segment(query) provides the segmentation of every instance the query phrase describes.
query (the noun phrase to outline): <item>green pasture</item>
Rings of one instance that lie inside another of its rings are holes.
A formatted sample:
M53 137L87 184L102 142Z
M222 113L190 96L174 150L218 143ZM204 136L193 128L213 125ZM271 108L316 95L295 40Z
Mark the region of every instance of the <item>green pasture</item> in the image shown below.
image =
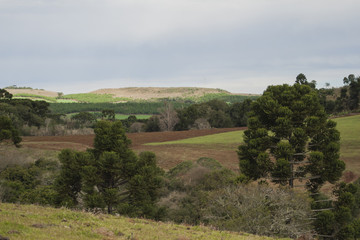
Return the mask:
M124 120L128 118L128 117L132 115L121 114L117 114L116 113L115 118L119 120ZM134 117L135 115L137 119L141 120L145 119L149 119L152 115L146 115L138 114L134 114Z
M38 100L50 102L56 102L57 100L56 98L52 97L50 97L39 95L24 93L20 93L22 94L14 94L13 97L15 99L25 99Z
M341 150L342 156L360 156L360 114L355 116L345 117L334 119L337 123L337 128L340 132L341 136ZM226 144L241 143L243 139L243 131L232 131L234 132L229 132L209 135L205 136L191 138L173 141L161 142L149 143L146 145L156 145L179 144Z
M57 99L56 102L59 103L75 103L78 101L71 99Z
M346 165L347 170L351 171L359 175L360 175L360 115L354 115L356 116L343 117L334 119L337 123L337 128L340 132L341 136L341 149L340 154L341 158L346 162L347 166Z
M79 94L71 94L65 95L61 98L66 99L74 100L78 102L97 103L102 103L109 102L114 103L112 102L127 101L132 100L128 98L123 98L115 97L111 94L105 94L85 93L81 93Z

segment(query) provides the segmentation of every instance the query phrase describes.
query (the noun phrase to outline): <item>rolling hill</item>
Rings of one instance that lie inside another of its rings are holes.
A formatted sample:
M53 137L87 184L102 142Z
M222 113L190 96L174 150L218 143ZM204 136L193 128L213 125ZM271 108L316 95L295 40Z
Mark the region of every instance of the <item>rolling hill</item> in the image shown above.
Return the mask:
M38 100L45 100L51 102L55 102L59 103L72 101L73 102L105 103L107 102L111 103L133 101L156 101L164 99L189 100L196 101L205 101L221 97L234 98L255 97L258 95L248 94L234 94L222 89L206 88L184 87L130 87L128 88L113 88L101 89L87 93L80 93L63 95L62 93L58 92L27 88L15 88L17 89L9 88L5 90L9 91L16 98L26 98Z

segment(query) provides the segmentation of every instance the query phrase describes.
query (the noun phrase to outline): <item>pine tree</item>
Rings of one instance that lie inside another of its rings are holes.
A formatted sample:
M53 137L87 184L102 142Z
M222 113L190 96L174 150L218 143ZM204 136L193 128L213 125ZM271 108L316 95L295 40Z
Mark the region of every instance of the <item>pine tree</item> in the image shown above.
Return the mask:
M320 103L317 92L309 85L300 81L292 86L288 85L269 86L262 96L252 104L252 110L249 115L248 128L244 133L244 145L240 145L238 150L240 170L246 178L254 180L262 178L268 178L277 183L294 187L294 179L306 179L308 188L316 192L321 185L327 181L333 183L340 178L345 166L344 162L339 159L340 136L334 121L328 120L325 112Z

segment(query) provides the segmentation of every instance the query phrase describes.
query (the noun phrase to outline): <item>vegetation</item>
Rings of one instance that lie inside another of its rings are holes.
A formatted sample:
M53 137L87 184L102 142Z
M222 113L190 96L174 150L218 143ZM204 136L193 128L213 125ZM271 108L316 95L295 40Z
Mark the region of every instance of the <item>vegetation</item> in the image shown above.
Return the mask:
M347 162L347 169L353 171L356 175L360 175L360 170L358 167L358 156L360 156L360 140L359 136L360 128L360 115L356 115L354 116L350 116L338 118L335 118L334 121L337 122L337 128L341 134L340 145L341 143L341 149L340 153L341 159Z
M357 122L359 116L328 120L328 114L359 111L360 78L353 75L346 77L337 97L335 89L316 89L316 81L308 82L304 74L299 74L294 85L269 86L262 96L253 101L249 99L236 102L239 98L223 92L193 97L185 94L182 98L164 99L159 102L145 102L109 103L115 99L112 94L83 94L72 96L79 101L94 102L88 103L50 104L59 114L51 114L45 101L34 101L14 98L6 90L0 89L0 141L12 141L16 146L21 142L20 133L24 134L30 126L40 133L44 127L56 135L58 126L90 129L95 132L94 148L81 152L67 149L62 150L57 162L40 158L33 163L3 167L0 171L0 202L62 206L96 212L150 218L194 225L210 225L218 229L281 237L298 238L315 230L319 239L360 239L360 180L351 183L359 172L351 179L344 178L348 183L338 183L345 166L343 160L357 162L358 149ZM210 147L231 149L243 141L238 150L240 175L224 167L214 159L203 157L195 161L184 161L165 173L156 164L155 153L143 152L137 155L130 149L130 142L124 131L164 131L221 127L245 126L248 122L248 127L242 140L240 131L148 145L185 144L200 152ZM0 223L0 235L10 234L12 238L34 238L32 234L40 228L55 232L70 222L77 227L77 239L124 237L128 239L135 238L133 228L129 231L110 225L95 224L97 217L89 214L60 210L61 216L54 219L55 225L41 218L40 222L22 226L22 220L17 219L18 224L9 220ZM132 114L121 121L116 121L116 113L122 112L129 114L140 111L149 114L159 114L142 121ZM322 194L319 188L327 182L335 184L331 198ZM300 181L306 181L306 186L311 193L292 189ZM14 206L1 204L0 215L10 216L4 206ZM102 218L120 221L120 217L99 214ZM71 115L71 119L62 117L60 113L72 111L77 113ZM68 97L59 92L57 101ZM83 223L81 219L91 219L91 224ZM345 133L340 140L339 131ZM267 179L280 185L272 185ZM98 118L107 120L98 122ZM83 230L84 226L92 229ZM342 149L340 158L340 144Z
M14 98L24 98L34 100L41 100L54 103L55 102L57 102L57 99L55 97L51 97L39 95L32 94L26 93L18 93L13 95Z
M348 184L342 183L337 184L333 192L333 200L323 195L315 195L312 206L316 214L316 218L313 224L314 228L321 238L346 239L356 239L360 238L360 219L359 215L360 197L360 188L359 179L356 182Z
M307 188L317 192L326 181L334 183L340 178L345 167L344 161L339 160L340 134L335 128L336 122L328 120L323 108L320 104L317 93L307 84L296 83L292 86L287 85L269 86L262 96L253 103L248 124L248 129L244 133L244 145L239 145L239 165L242 174L252 180L271 177L272 181L284 185L288 184L293 188L295 179L306 179Z
M8 139L11 139L16 146L22 140L18 135L24 132L22 130L24 126L35 126L39 128L40 126L45 125L45 119L49 116L48 103L44 101L33 101L26 99L13 99L13 95L9 93L4 89L0 89L0 111L1 115L0 122L0 141Z
M0 174L0 182L1 186L0 197L1 202L18 203L35 203L44 205L48 205L54 203L55 193L52 185L54 177L59 167L58 161L51 161L40 158L33 163L22 165L11 165L4 169Z
M112 94L105 94L85 93L81 93L79 94L72 94L64 95L60 98L65 99L67 99L74 100L78 102L95 103L113 103L121 101L128 101L132 99L125 98L121 98L115 97L114 98Z
M157 198L157 190L161 184L161 179L162 171L156 165L156 159L154 154L149 152L142 152L138 158L129 148L130 142L125 135L121 122L100 121L96 124L95 131L94 149L90 149L86 152L78 152L70 150L63 150L59 156L62 166L60 174L55 183L55 189L59 193L56 204L61 206L78 207L81 199L86 209L103 209L106 207L108 213L116 212L136 216L143 216L157 218L160 210L156 209L155 203Z
M49 239L49 235L56 239L78 240L99 239L140 239L144 240L157 239L167 239L171 240L182 239L201 239L216 240L220 239L239 240L271 240L272 238L257 236L242 232L238 233L223 231L216 231L210 227L198 226L180 225L172 223L168 223L156 222L144 219L132 219L121 216L117 216L102 214L95 214L69 210L64 208L58 209L33 205L19 205L3 203L0 207L0 235L8 237L13 240L24 239L35 240L42 240Z
M117 104L111 103L50 103L50 110L55 114L64 114L82 112L86 111L91 112L95 111L100 112L105 109L114 110L115 113L127 114L159 114L159 109L163 106L163 102L127 102L125 103L115 103ZM173 105L176 108L180 108L183 106L189 105L189 103L179 102L174 102Z
M240 103L235 103L230 105L223 101L216 99L210 101L199 104L194 104L184 108L177 110L177 116L179 119L178 123L174 126L175 130L186 130L194 128L198 129L200 128L213 127L217 128L246 126L247 117L247 113L250 108L251 100L248 99Z

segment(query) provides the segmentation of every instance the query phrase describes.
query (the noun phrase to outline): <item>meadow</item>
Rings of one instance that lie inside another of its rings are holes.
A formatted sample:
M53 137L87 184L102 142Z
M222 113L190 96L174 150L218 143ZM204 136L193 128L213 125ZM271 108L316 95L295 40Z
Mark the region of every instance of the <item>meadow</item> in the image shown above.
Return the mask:
M239 232L217 231L209 227L182 225L170 223L158 222L149 220L123 217L104 214L95 214L84 212L67 210L63 208L59 209L30 205L7 204L3 203L0 206L0 235L8 237L13 240L22 239L34 240L49 239L65 239L69 240L94 239L130 239L134 240L161 239L168 239L185 240L196 239L217 240L224 239L228 240L232 239L243 240L270 240L275 238L257 236L245 233Z
M340 157L346 164L346 170L351 172L355 174L356 176L360 176L360 115L356 115L354 116L350 116L333 119L337 122L337 128L340 132L341 140Z

